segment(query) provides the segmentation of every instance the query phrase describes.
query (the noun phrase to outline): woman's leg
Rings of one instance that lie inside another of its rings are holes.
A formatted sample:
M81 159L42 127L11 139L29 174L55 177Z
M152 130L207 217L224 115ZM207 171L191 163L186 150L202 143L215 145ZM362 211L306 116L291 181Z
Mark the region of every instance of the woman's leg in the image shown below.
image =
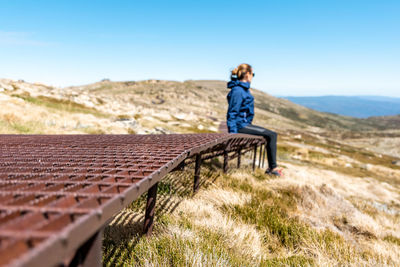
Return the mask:
M239 133L242 133L255 135L262 136L266 139L267 143L266 147L269 167L272 170L277 167L276 159L277 147L277 133L273 131L267 129L256 125L248 125L238 130Z

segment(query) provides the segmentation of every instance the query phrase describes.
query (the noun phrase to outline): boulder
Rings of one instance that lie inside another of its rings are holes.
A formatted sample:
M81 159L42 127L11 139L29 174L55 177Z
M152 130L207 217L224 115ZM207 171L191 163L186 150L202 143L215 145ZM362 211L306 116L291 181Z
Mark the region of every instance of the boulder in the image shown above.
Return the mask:
M170 132L162 127L158 126L156 127L155 128L155 133L167 134L170 133Z
M366 170L371 170L372 167L371 164L363 164L359 166L361 167L359 168Z
M192 112L188 113L190 114L184 113L177 113L172 116L179 120L194 121L195 121L199 118Z
M121 118L123 119L119 119L115 122L119 122L118 123L123 125L123 127L131 128L135 128L137 125L137 121L133 119L125 118Z
M170 121L172 120L172 116L170 114L166 113L156 113L158 114L153 114L153 116L161 120L162 121Z
M185 120L187 116L186 114L182 113L178 113L174 115L175 118L179 120Z
M12 84L7 83L0 81L0 91L13 91L15 89L12 85Z
M303 136L299 134L292 137L295 139L301 139L302 137Z

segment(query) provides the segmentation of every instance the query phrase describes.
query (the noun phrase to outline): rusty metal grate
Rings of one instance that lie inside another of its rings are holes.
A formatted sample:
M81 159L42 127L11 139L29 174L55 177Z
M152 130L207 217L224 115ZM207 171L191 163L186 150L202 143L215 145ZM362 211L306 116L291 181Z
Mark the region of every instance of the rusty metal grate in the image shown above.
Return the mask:
M251 148L263 142L262 138L248 135L223 133L222 134L122 135L0 135L0 265L11 264L18 266L25 265L34 266L55 265L70 257L82 243L93 235L115 214L153 186L167 173L171 171L186 159L201 154L219 154L235 151L241 148Z

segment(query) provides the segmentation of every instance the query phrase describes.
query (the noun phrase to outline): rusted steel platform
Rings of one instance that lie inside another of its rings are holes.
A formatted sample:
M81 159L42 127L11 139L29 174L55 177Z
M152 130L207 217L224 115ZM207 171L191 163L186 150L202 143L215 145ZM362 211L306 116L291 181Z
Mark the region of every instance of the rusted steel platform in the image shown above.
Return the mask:
M219 155L224 155L224 162L228 160L228 155L239 156L238 165L240 164L240 155L247 151L255 150L265 142L263 138L251 135L222 133L218 134L124 135L0 135L0 265L21 266L75 266L82 265L93 266L101 264L101 230L113 216L145 192L149 192L145 223L145 230L147 234L151 233L157 189L157 184L166 174L183 166L185 160L195 162L194 191L198 189L200 161Z

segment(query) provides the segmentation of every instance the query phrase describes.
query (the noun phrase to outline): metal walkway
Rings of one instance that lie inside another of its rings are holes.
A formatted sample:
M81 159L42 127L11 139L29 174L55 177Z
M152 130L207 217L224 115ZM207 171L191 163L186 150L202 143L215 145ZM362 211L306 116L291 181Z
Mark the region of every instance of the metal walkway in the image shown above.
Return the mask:
M260 160L264 138L250 135L224 133L220 134L127 135L0 135L0 265L21 266L101 266L101 249L102 229L113 216L144 193L148 191L144 230L145 234L151 234L158 182L168 173L181 167L188 162L195 162L195 168L193 190L197 190L199 186L200 165L203 160L217 156L224 155L224 172L230 158L237 157L239 166L241 154L250 150L254 151L253 169L255 165L257 146L260 146Z

